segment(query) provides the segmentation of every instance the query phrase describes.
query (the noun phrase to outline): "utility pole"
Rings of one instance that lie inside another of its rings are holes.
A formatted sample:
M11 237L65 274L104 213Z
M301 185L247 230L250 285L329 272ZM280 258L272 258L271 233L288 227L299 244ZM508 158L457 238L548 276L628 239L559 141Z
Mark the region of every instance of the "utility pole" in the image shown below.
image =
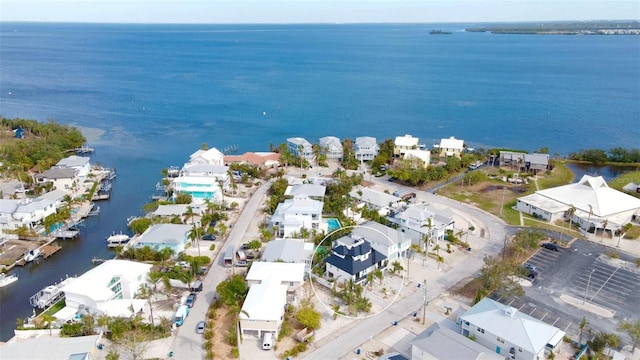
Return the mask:
M501 217L503 216L503 212L504 202L505 196L506 186L503 186L502 189L503 190L502 195L501 208L500 206L499 216Z
M423 282L424 291L423 300L424 301L423 306L423 311L422 322L423 326L425 324L426 308L428 304L427 297L427 283L425 279Z
M505 259L506 253L506 249L508 236L509 235L505 234L503 250L503 262Z
M585 293L583 301L583 305L585 304L588 291L590 283L591 276L595 270L594 268L589 274L587 285L585 291Z

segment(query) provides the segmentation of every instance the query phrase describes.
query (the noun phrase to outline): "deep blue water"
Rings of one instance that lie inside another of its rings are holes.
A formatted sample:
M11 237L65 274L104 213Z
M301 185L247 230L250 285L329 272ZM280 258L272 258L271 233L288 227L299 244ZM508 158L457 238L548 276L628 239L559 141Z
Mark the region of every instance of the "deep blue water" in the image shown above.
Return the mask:
M292 136L302 136L314 143L328 134L344 138L372 135L380 140L410 133L428 146L443 137L455 136L474 146L515 148L532 151L545 146L561 155L587 148L640 147L640 36L532 36L461 32L465 25L437 25L437 29L452 30L452 35L429 35L430 25L119 25L0 23L0 116L21 117L105 130L99 139L90 138L89 145L97 149L91 160L118 170L110 201L100 203L101 216L88 219L79 239L63 243L65 249L45 262L18 270L21 280L0 292L0 341L11 337L16 318L29 316L28 296L67 275L80 274L92 266L90 258L110 256L103 239L113 231L126 231L125 218L139 214L165 167L184 163L203 143L221 149L238 144L240 151L267 151L270 144L279 144Z

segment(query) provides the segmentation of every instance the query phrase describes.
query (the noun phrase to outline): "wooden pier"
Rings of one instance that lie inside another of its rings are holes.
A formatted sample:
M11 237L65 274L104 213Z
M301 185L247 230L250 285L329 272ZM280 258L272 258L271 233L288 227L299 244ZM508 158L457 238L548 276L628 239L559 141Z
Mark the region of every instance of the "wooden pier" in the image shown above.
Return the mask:
M58 239L72 239L76 237L79 233L79 231L77 230L57 230L50 234Z
M59 245L55 244L50 244L48 245L44 245L41 249L43 256L45 259L49 257L61 249L63 248Z

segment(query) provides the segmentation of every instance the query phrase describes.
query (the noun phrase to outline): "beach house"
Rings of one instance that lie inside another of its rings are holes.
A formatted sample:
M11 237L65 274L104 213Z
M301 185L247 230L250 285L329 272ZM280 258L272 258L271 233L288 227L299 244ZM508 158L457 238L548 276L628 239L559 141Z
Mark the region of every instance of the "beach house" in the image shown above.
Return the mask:
M365 239L370 244L372 248L386 257L389 262L394 261L402 257L406 257L408 251L412 242L410 237L401 231L381 224L373 221L368 221L353 228L351 235Z
M326 258L325 267L325 274L328 278L340 283L347 283L352 280L356 284L366 281L367 275L377 269L382 269L386 268L387 262L387 257L383 254L373 248L370 242L360 235L353 234L339 238L334 241L330 256Z
M134 240L132 245L136 248L142 248L147 246L156 251L160 251L164 248L172 249L175 255L176 255L183 251L190 240L189 235L193 228L193 226L184 224L155 224L150 226L147 230Z
M403 210L396 212L387 217L387 220L396 225L401 232L405 233L412 239L412 243L419 245L424 249L425 247L424 239L428 239L432 242L437 242L444 239L447 230L454 230L455 223L452 211L448 208L440 207L427 203L413 204L408 206Z
M310 231L320 229L320 225L322 218L323 202L311 199L305 196L297 196L292 199L287 199L282 203L278 204L276 209L270 220L271 227L274 229L276 237L288 238L295 237L303 228Z
M74 169L78 171L77 176L81 182L84 182L89 174L91 169L90 161L90 157L85 157L74 155L61 159L53 168L61 168Z
M73 198L77 196L80 188L80 184L83 180L79 176L79 170L74 168L59 168L55 167L46 170L41 173L35 175L36 182L41 185L47 183L51 183L53 189L64 191L68 195Z
M315 156L312 144L305 139L301 137L293 137L287 139L287 143L288 151L293 155L298 158L302 158L310 162L314 160ZM293 163L289 165L294 165Z
M419 150L419 139L412 136L412 135L407 134L403 136L396 136L394 143L394 157L404 157L407 150Z
M181 170L178 177L173 179L174 197L178 194L187 194L191 196L194 203L201 204L207 200L220 203L223 199L223 191L230 185L229 167L222 165L216 165L200 163L187 163Z
M261 261L272 262L300 263L305 265L305 272L309 271L314 251L314 243L310 242L306 242L302 239L275 239L267 243L261 256Z
M429 150L413 149L408 149L410 150L405 150L404 155L404 159L407 160L413 161L417 167L426 168L430 165L431 154Z
M319 143L320 151L326 155L327 159L342 159L343 155L343 147L340 139L334 136L327 136L319 139Z
M354 148L355 158L360 162L373 160L377 156L379 152L379 146L375 137L369 137L365 136L363 137L356 137Z
M464 140L458 139L452 136L448 138L442 138L440 142L438 147L439 151L439 157L455 157L460 158L463 152L464 148Z

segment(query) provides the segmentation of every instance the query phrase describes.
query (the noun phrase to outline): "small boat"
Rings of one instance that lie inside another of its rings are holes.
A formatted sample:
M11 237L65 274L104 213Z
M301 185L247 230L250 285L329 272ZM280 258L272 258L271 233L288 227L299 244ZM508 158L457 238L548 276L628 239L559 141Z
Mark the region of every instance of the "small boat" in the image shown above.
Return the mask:
M23 260L27 263L31 262L37 258L37 257L42 256L42 254L41 250L37 248L29 251L24 254Z
M47 286L42 289L32 296L30 297L29 301L32 307L37 308L44 309L52 305L58 301L65 296L64 292L62 290L64 286L77 279L73 277L69 277L59 283Z
M106 239L107 242L109 247L113 247L125 244L130 240L130 236L126 235L121 232L117 235L115 232Z
M18 280L18 276L14 274L8 274L10 275L4 274L0 274L0 287L3 287L8 285Z

